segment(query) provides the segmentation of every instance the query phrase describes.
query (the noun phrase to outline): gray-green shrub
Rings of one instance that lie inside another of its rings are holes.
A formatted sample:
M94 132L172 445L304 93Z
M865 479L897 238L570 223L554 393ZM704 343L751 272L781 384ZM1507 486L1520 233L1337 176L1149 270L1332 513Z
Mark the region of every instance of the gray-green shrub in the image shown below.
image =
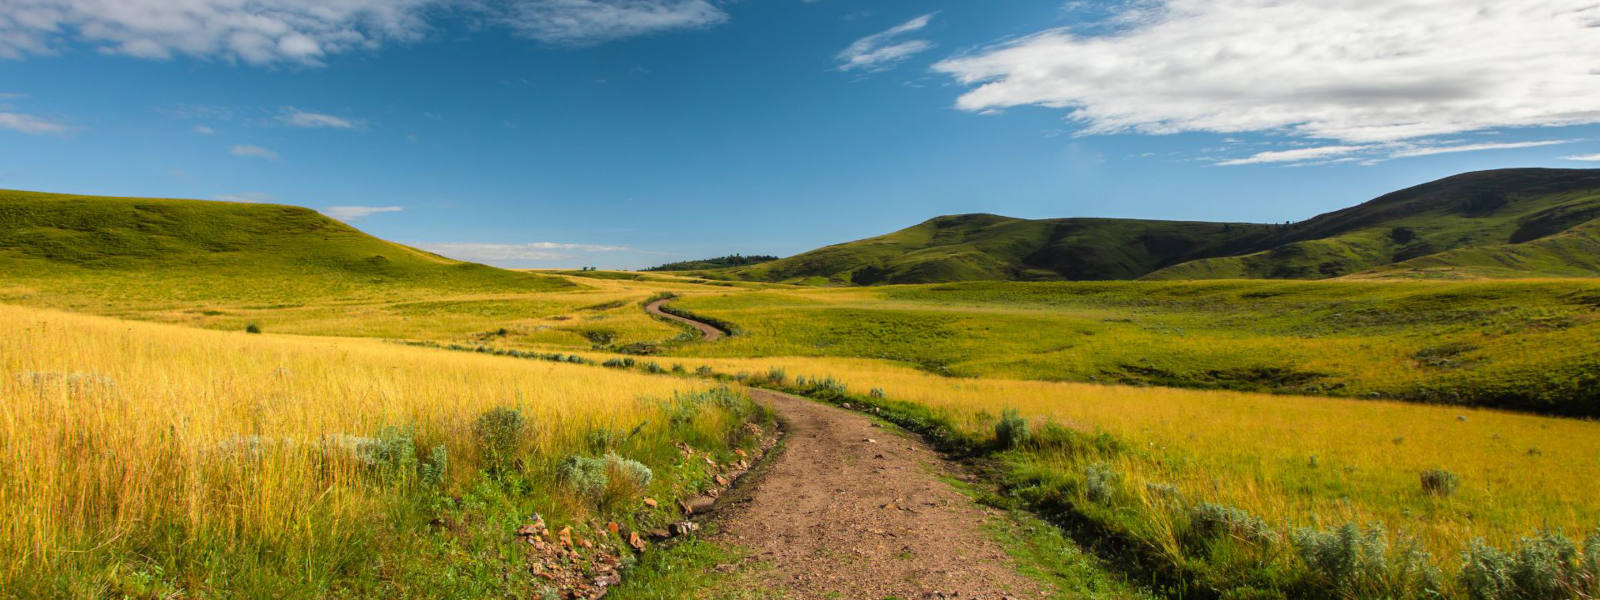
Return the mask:
M474 434L486 469L495 472L508 468L516 461L527 427L526 421L520 410L506 407L497 407L480 415L474 425Z
M995 426L995 441L997 446L1006 449L1015 449L1028 442L1032 433L1028 426L1026 419L1014 408L1008 408L1003 411L1002 416Z
M1346 598L1437 598L1440 588L1440 574L1432 564L1428 553L1422 550L1416 540L1409 540L1401 547L1391 552L1384 527L1374 523L1364 530L1352 522L1338 529L1326 532L1308 528L1297 530L1293 537L1294 545L1317 586L1335 591L1338 596Z
M1460 477L1451 471L1438 469L1424 471L1420 475L1420 483L1423 491L1428 494L1443 497L1449 497L1460 486Z
M1190 532L1201 540L1213 540L1224 536L1253 543L1269 541L1273 538L1273 531L1264 521L1244 510L1229 506L1207 502L1201 502L1191 507L1189 513L1189 522Z
M1572 541L1559 533L1544 532L1521 539L1515 552L1509 553L1488 545L1479 540L1464 555L1459 581L1472 598L1479 600L1535 600L1595 597L1600 591L1600 571L1595 568L1600 559L1600 532L1588 538L1581 553Z

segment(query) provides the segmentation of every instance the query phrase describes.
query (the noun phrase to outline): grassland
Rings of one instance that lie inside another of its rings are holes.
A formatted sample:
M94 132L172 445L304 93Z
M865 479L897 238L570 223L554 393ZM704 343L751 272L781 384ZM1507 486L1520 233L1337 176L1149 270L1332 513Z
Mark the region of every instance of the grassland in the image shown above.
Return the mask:
M686 443L725 459L754 413L746 400L701 383L571 366L402 347L378 341L222 333L0 306L0 452L0 552L9 557L0 568L0 597L234 598L421 597L492 597L537 595L542 580L520 576L540 560L514 532L538 513L554 528L571 524L579 536L619 550L623 541L590 524L609 519L648 529L669 517L643 510L637 500L647 493L668 503L710 484L704 464L683 458L673 443ZM654 476L589 492L561 475L563 460L608 452L642 463Z
M1600 417L1600 287L1592 279L1488 282L1383 281L1291 282L1249 281L1209 282L980 283L818 290L784 290L686 295L677 306L727 321L748 333L718 344L685 346L679 354L703 356L820 356L889 359L941 375L1265 391L1498 407L1552 414Z

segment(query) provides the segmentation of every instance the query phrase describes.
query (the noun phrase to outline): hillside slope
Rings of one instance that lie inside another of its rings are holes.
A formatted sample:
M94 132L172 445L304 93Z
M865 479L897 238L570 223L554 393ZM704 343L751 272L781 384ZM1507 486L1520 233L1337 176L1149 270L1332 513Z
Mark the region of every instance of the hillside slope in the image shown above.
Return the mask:
M0 284L50 287L105 288L114 286L137 294L142 287L161 297L217 298L256 295L265 298L336 295L358 289L370 290L427 288L492 291L560 289L573 286L563 279L510 271L452 260L370 236L354 228L305 208L277 205L162 199L97 197L0 190ZM142 285L159 279L160 285Z
M1397 264L1453 266L1480 276L1520 277L1539 276L1600 276L1593 254L1558 250L1562 241L1529 246L1600 218L1600 170L1516 169L1468 173L1394 192L1368 202L1288 226L1271 237L1272 246L1250 254L1193 261L1151 273L1148 279L1258 278L1318 278L1342 276L1375 269L1394 271ZM1442 262L1421 260L1449 254Z
M942 216L890 234L826 247L765 264L708 271L707 275L751 280L868 285L882 283L930 283L970 280L1066 280L1254 278L1322 279L1380 270L1389 274L1453 268L1457 274L1483 277L1600 276L1593 250L1598 224L1579 234L1574 228L1600 220L1600 170L1510 169L1462 174L1395 192L1356 206L1292 224L1272 225L1085 218L1028 220L985 214Z
M1026 220L987 214L943 216L884 236L830 246L781 260L723 271L737 278L776 281L822 278L837 282L858 284L939 282L965 280L1096 280L1133 278L1186 259L1229 254L1250 249L1271 230L1264 225L1106 219L1070 219Z

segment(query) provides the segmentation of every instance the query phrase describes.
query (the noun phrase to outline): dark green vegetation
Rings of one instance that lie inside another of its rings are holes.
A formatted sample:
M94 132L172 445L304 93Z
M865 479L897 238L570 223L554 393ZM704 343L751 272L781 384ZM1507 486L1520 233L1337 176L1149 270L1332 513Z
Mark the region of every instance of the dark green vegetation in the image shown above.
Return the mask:
M673 262L646 269L646 271L689 271L753 265L778 260L777 256L757 255L745 256L736 254L726 256L700 260Z
M288 206L184 200L96 197L0 190L0 268L9 284L103 295L110 288L119 296L167 300L239 298L257 300L320 298L345 294L424 289L472 292L548 291L574 287L563 279L510 271L451 260L373 237L309 209Z
M853 284L918 283L982 280L1064 280L1269 278L1282 279L1318 279L1372 272L1390 276L1481 277L1600 276L1600 170L1516 169L1468 173L1395 192L1353 207L1292 224L1273 225L1109 219L1026 220L983 214L944 216L890 234L831 246L760 265L722 268L707 275L747 280Z
M941 375L1111 383L1386 398L1503 408L1548 414L1600 417L1600 284L1585 280L1474 282L1366 281L1308 282L1271 281L1046 283L980 282L916 286L687 296L676 303L695 314L715 316L747 333L712 345L685 346L679 354L709 356L820 356L892 359Z

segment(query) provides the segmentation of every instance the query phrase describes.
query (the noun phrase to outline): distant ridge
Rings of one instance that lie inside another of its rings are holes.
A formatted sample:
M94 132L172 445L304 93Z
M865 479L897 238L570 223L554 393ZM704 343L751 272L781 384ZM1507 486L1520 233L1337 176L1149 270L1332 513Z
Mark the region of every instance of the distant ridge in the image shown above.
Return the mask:
M830 246L768 263L704 271L707 276L750 280L867 285L887 283L923 283L974 280L1069 280L1249 278L1316 279L1338 277L1481 277L1600 276L1600 170L1510 169L1462 174L1391 193L1365 203L1297 223L1281 225L1080 218L1029 220L986 214L942 216L893 233Z

